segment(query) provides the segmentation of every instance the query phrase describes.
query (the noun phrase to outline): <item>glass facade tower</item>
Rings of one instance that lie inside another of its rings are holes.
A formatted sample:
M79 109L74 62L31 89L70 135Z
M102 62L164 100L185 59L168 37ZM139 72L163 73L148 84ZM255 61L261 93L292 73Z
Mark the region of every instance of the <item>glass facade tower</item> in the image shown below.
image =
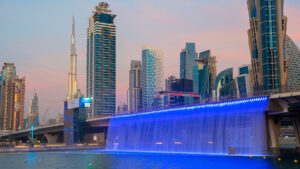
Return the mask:
M197 54L195 51L195 43L187 42L185 47L180 54L180 79L186 79L193 80L193 66L196 65Z
M201 102L204 103L207 101L210 101L213 97L213 92L215 88L216 72L216 57L211 55L211 52L212 51L209 50L202 52L199 55L199 59L195 62L197 63L193 68L193 91L201 96Z
M250 28L248 31L249 44L251 55L251 59L253 71L254 89L256 91L262 91L267 94L281 92L285 90L287 83L287 72L288 59L284 57L284 45L286 36L286 32L287 18L283 14L283 4L284 0L248 0L248 6L250 21Z
M145 46L142 50L142 99L143 109L146 110L152 109L153 105L153 99L155 95L159 92L163 90L164 86L164 82L163 61L163 55L162 51L159 50L149 46Z
M96 6L92 16L89 21L89 26L87 32L87 87L87 97L92 98L92 111L91 116L93 117L101 115L106 115L110 114L115 113L116 86L116 26L114 23L114 19L116 15L109 13L112 12L108 9L109 5L104 2L100 2L98 6Z

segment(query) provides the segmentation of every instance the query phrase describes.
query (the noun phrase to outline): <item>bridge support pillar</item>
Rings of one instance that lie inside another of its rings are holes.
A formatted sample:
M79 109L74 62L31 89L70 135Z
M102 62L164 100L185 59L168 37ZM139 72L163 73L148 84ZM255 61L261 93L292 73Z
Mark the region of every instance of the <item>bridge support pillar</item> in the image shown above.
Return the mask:
M300 118L298 117L297 119L296 117L294 121L293 119L293 126L295 131L296 139L296 143L297 151L300 152Z
M48 144L52 144L57 143L58 138L59 134L45 134Z
M267 122L268 126L268 138L269 152L272 154L280 154L280 146L279 142L280 132L281 120L279 119L275 119L271 117L268 117Z

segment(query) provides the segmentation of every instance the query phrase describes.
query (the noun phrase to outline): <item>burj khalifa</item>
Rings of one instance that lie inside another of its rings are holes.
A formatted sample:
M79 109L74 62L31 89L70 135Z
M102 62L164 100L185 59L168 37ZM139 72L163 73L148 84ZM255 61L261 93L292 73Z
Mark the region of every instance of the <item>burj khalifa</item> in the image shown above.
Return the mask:
M80 90L77 89L77 58L75 42L75 22L74 17L73 15L72 28L71 40L70 63L70 71L68 74L68 92L66 100L71 100L76 98L81 97L81 93Z

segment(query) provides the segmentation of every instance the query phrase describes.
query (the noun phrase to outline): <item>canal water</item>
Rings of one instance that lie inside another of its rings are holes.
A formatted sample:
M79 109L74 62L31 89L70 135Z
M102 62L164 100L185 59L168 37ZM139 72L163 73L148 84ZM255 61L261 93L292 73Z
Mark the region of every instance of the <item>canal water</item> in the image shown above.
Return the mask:
M291 156L285 157L265 157L233 156L203 155L169 154L147 153L121 153L97 151L73 151L71 152L51 152L29 153L5 154L0 154L0 168L3 169L75 169L90 169L88 168L97 169L300 169L300 163L295 163L294 159L300 161L300 157Z

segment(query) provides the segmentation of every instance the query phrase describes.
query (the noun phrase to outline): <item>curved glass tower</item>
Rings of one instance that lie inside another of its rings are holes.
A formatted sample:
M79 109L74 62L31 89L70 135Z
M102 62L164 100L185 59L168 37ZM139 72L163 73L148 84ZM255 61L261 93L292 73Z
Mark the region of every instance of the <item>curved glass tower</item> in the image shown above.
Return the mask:
M220 89L224 86L230 83L233 79L233 68L229 68L225 70L224 70L218 74L218 76L216 78L215 84L216 96L217 100L219 100L220 94Z

